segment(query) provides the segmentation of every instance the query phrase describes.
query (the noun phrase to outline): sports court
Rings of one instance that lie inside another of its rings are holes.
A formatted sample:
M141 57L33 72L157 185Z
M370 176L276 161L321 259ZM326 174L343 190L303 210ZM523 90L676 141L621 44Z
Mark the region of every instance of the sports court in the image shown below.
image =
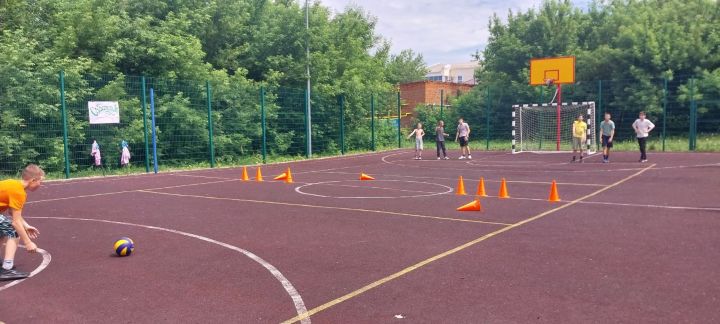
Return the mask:
M261 166L265 182L254 182L255 166L248 168L252 181L241 181L239 168L217 169L47 182L41 190L31 194L24 214L42 233L37 245L47 252L35 255L19 254L17 267L35 272L26 280L0 283L0 318L8 323L53 322L95 322L380 323L448 323L715 322L719 321L720 207L717 194L720 177L720 153L651 153L649 163L638 163L636 152L614 152L612 163L604 164L596 153L581 164L568 164L568 155L496 152L473 152L473 160L427 160L414 161L410 149ZM473 200L481 176L487 190L480 212L460 212L455 209ZM133 238L136 248L132 256L121 258L113 254L112 243L121 235ZM547 202L551 181L556 180L562 202ZM271 180L290 166L295 183ZM501 178L505 178L510 199L497 198ZM461 175L468 195L455 194ZM375 177L370 181L357 180L361 172Z

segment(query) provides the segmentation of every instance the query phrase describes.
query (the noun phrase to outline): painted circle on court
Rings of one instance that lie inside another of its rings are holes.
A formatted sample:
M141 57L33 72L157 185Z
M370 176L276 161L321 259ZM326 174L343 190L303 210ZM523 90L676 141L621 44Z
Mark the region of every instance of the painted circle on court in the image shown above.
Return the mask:
M295 191L301 194L325 198L352 199L385 199L425 197L452 193L455 189L441 184L420 181L400 180L372 180L368 181L354 180L340 180L338 181L328 181L306 184L295 188ZM347 191L358 193L355 196L343 195L341 190L336 189L345 187Z

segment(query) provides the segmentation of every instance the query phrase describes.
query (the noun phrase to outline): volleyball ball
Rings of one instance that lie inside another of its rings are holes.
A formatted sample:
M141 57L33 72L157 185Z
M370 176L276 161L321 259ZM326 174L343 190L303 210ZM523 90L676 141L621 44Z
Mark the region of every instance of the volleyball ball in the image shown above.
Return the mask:
M114 247L115 252L117 255L122 257L131 255L134 249L134 243L131 239L126 237L122 237L115 242Z

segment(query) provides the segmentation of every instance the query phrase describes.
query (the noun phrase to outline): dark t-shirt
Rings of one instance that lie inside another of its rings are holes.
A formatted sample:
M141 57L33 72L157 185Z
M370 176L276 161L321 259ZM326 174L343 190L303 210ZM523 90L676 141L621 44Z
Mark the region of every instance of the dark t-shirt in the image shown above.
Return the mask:
M445 140L444 135L444 127L439 127L439 126L435 128L436 132L436 141L441 141L441 142Z

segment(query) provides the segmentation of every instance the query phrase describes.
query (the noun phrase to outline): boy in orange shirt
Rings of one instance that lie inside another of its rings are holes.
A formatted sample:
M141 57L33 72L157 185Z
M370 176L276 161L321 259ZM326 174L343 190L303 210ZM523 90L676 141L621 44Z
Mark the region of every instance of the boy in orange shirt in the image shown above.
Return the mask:
M5 243L5 251L4 258L0 272L0 280L12 280L26 278L29 274L25 272L18 271L14 269L14 258L18 245L19 239L23 241L25 247L28 252L33 253L37 251L37 245L30 240L37 238L39 231L25 222L21 214L27 195L26 190L34 191L38 189L44 179L45 172L36 165L30 164L22 171L22 180L6 180L0 181L0 242ZM2 215L7 212L11 216Z

